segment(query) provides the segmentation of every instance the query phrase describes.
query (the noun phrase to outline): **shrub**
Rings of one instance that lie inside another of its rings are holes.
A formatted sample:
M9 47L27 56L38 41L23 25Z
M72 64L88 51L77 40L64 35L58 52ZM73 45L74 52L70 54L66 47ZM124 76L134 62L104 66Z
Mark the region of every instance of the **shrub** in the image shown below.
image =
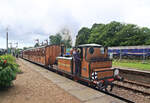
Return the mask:
M18 70L19 65L15 63L17 62L16 61L14 57L10 55L3 55L5 56L0 56L0 88L4 88L9 87L12 85L12 81L15 80L17 73L18 71L19 73L19 68Z

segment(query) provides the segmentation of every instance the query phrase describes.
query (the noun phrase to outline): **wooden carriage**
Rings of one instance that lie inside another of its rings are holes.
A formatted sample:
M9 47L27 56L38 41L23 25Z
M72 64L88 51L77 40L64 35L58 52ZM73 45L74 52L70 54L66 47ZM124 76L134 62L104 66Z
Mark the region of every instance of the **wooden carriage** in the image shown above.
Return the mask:
M47 66L47 67L52 65L56 63L56 57L61 55L61 49L62 47L58 45L49 45L47 46L39 47L35 48L31 48L24 51L23 52L23 58L36 63L39 64L46 66Z

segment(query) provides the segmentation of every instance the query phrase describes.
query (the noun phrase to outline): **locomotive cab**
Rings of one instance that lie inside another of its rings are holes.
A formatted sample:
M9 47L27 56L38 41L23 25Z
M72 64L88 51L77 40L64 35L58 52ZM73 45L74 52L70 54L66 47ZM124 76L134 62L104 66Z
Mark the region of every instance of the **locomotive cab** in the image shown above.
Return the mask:
M95 44L84 44L86 45L82 45L78 46L78 49L80 49L81 53L80 52L81 58L81 76L91 80L99 80L108 79L112 77L113 77L113 69L111 69L112 65L112 60L110 60L108 55L107 48L102 47L101 45Z

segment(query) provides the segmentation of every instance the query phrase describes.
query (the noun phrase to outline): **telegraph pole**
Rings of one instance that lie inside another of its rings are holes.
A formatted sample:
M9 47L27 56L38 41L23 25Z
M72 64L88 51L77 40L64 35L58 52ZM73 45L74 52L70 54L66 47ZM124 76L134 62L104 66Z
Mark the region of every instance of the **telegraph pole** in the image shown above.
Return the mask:
M8 27L6 30L6 44L7 54L8 52Z

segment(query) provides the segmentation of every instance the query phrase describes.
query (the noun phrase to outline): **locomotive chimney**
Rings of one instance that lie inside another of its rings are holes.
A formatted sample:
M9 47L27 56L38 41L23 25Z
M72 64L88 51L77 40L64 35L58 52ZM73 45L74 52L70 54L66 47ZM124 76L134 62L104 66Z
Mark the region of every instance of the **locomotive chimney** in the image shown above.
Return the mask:
M64 44L61 44L61 56L63 56L65 52L65 49Z

